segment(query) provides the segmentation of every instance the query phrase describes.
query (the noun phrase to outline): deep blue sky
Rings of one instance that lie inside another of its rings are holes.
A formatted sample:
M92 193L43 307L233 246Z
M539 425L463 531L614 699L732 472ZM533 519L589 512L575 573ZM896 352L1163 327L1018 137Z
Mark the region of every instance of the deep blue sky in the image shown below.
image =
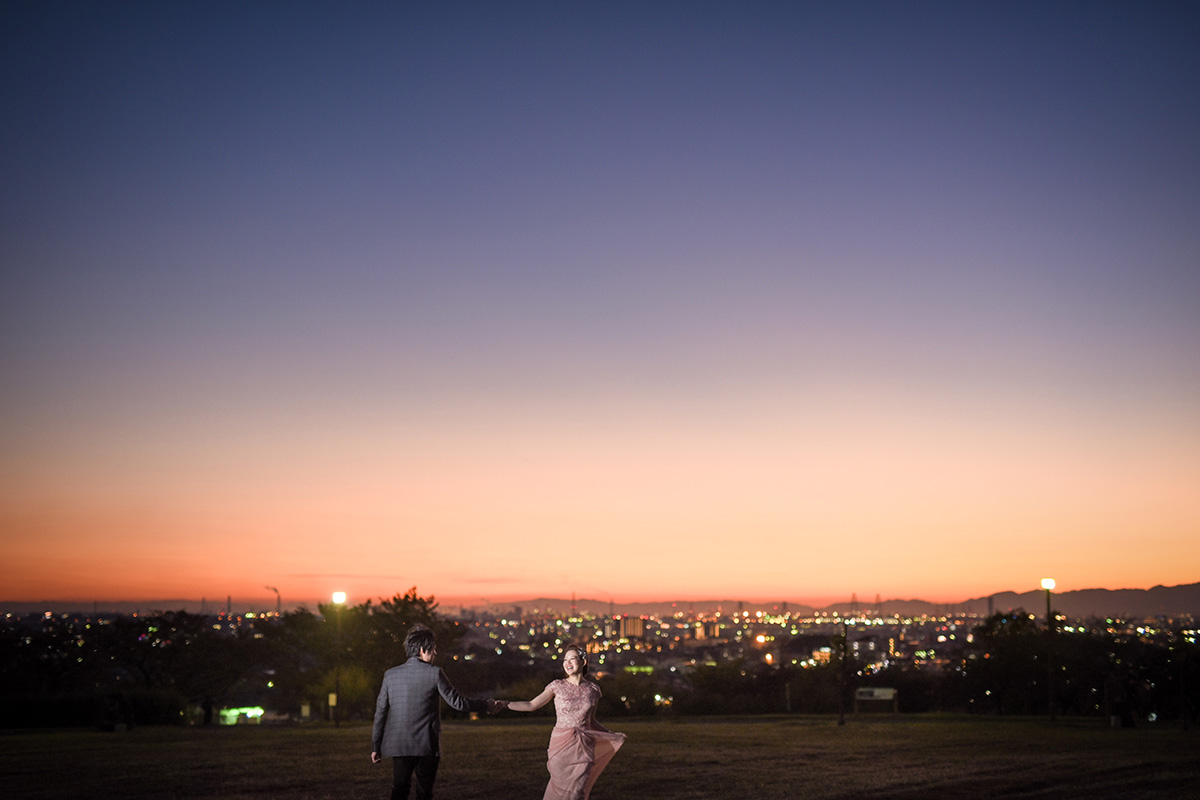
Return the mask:
M344 536L347 555L279 565L269 549L248 556L246 584L288 582L323 595L323 581L397 581L446 594L571 591L571 572L520 557L579 537L605 553L590 570L592 591L644 596L659 591L661 566L685 543L698 555L668 587L673 594L966 593L1025 588L1023 553L1054 539L1044 567L1080 584L1143 585L1200 578L1162 555L1196 539L1200 506L1200 8L1192 3L92 3L0 2L0 315L2 536L46 542L17 554L41 567L55 546L79 551L72 584L44 591L120 594L120 586L92 582L96 551L170 540L313 542ZM967 552L895 568L846 568L838 545L942 552L965 540ZM778 565L707 569L728 540L748 543ZM397 562L433 530L447 547L426 552L421 570L358 563L356 553ZM963 574L1001 538L1015 554L989 574ZM1151 542L1133 565L1122 551ZM84 528L99 545L74 546Z

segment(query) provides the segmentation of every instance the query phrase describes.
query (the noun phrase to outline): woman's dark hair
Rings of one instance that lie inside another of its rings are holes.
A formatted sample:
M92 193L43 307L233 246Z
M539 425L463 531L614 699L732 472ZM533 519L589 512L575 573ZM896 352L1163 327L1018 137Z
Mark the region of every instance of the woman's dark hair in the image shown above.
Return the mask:
M404 644L408 658L419 658L421 651L432 651L436 646L436 639L434 633L427 627L421 624L417 624L410 629L406 637Z

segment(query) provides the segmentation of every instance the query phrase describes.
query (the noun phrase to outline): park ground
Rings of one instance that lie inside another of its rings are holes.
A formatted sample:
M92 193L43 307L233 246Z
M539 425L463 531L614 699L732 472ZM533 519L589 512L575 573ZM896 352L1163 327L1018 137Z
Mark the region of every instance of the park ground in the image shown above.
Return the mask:
M804 798L810 800L953 798L1085 798L1091 800L1200 797L1200 731L1148 724L1131 729L1110 728L1097 719L1049 719L882 715L855 717L838 726L836 718L801 716L614 720L609 727L628 733L627 742L592 792L593 800L636 798L675 800ZM128 731L12 731L0 733L0 779L4 796L21 800L57 800L61 798L195 798L231 800L387 798L391 766L370 764L370 726L356 724L333 726L143 727ZM538 800L545 784L545 748L552 722L544 718L447 720L436 796L444 800Z

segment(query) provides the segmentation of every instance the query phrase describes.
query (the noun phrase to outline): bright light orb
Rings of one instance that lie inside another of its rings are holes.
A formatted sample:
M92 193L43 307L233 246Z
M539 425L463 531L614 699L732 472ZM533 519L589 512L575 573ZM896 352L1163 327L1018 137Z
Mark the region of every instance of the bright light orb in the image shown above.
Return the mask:
M346 592L342 592L334 592L332 596L332 600L334 604L344 604L347 598Z
M1043 578L1041 582L1042 588L1046 590L1051 590L1055 589L1056 585L1056 581L1052 578Z

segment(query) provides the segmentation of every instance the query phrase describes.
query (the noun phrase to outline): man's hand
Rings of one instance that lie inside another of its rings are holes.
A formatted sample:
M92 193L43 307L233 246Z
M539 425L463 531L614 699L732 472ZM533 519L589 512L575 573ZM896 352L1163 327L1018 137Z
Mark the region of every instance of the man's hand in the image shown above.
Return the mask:
M487 701L488 705L488 713L494 715L507 708L509 702L501 700L490 699Z
M376 751L371 751L371 761L376 764L380 763L382 760L380 753Z

